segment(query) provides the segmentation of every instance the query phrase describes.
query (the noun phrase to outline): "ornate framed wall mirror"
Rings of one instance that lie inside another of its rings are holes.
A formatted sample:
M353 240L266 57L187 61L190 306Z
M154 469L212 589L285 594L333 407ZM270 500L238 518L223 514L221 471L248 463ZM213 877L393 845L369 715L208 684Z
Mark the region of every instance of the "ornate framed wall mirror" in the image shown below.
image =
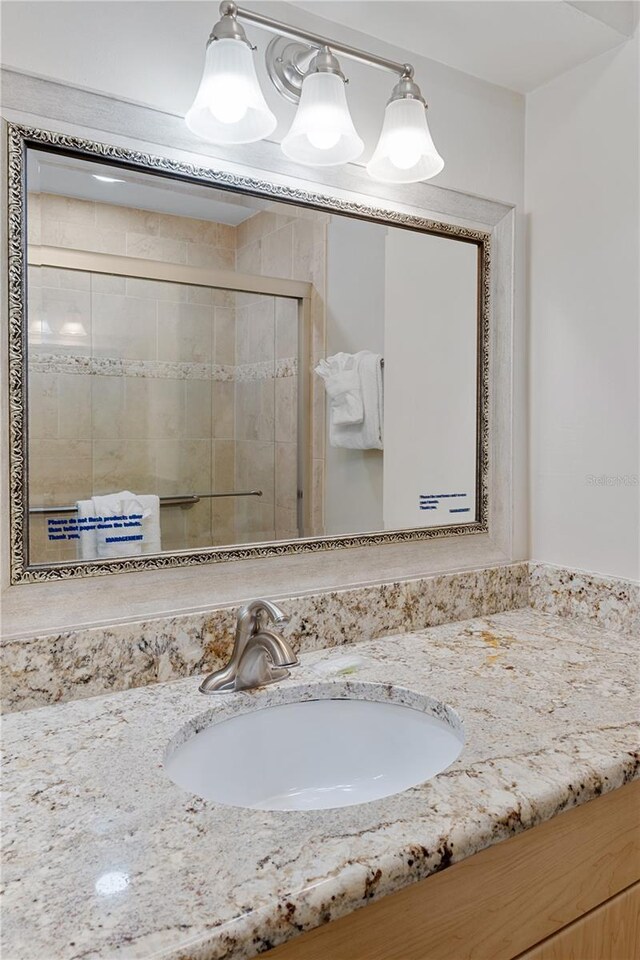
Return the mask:
M491 263L491 232L363 202L339 199L62 135L13 125L9 127L10 368L12 581L17 582L486 532L489 514L489 412Z

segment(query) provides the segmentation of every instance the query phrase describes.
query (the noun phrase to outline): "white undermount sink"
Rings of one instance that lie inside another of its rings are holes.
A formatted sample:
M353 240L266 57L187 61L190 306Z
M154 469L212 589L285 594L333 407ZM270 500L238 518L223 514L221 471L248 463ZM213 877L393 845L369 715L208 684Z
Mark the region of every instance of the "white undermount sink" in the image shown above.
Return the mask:
M198 796L228 805L265 810L308 810L348 806L389 796L426 781L447 768L460 754L464 741L459 722L439 718L456 714L439 704L429 712L395 703L356 699L312 699L264 707L211 724L170 751L164 760L167 776L178 785Z

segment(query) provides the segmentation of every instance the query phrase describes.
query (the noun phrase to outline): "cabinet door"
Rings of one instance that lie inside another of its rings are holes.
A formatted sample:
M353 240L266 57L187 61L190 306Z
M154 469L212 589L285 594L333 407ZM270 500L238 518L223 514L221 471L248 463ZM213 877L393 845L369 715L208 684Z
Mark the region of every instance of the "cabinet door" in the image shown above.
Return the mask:
M636 883L598 907L520 956L519 960L640 960L640 883Z

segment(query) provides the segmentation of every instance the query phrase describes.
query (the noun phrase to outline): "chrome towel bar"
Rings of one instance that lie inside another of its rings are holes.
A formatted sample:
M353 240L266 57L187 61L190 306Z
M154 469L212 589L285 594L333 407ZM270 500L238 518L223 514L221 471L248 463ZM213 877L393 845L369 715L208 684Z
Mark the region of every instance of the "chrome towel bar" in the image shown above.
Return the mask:
M187 506L194 505L204 499L235 497L261 497L264 493L261 490L247 491L184 495L160 497L160 507L175 506ZM74 504L73 506L49 507L34 507L29 509L29 514L71 514L76 513L77 508Z

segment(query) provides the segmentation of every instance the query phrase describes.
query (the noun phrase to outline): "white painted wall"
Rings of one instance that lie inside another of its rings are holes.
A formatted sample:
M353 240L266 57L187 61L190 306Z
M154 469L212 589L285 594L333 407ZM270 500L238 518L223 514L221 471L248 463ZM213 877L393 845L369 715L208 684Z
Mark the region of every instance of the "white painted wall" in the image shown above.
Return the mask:
M101 0L83 3L76 0L8 0L2 4L2 65L150 106L183 117L192 100L200 80L207 37L217 17L217 1L203 0ZM447 166L434 183L513 203L523 202L524 99L521 95L473 77L435 61L413 56L417 76L430 103L429 120L433 135ZM346 59L343 64L349 79L348 97L354 120L368 148L361 162L366 162L379 133L385 105L394 82L393 75ZM407 51L312 15L289 3L253 1L245 6L339 38L402 62L407 59ZM267 100L280 121L272 140L281 141L292 119L296 108L281 98L267 79L263 54L272 34L248 24L247 32L258 47L256 63Z
M364 349L384 355L385 301L385 236L387 232L385 226L333 216L327 230L327 246L326 351L328 357L340 351L354 353ZM383 450L355 450L331 447L327 425L325 472L325 530L328 535L378 530L383 529Z
M530 222L531 422L531 554L534 559L633 579L640 577L639 396L639 265L639 44L636 38L566 74L530 95L527 104L526 165L527 199Z
M386 529L472 522L475 518L478 252L475 245L435 236L417 234L391 228L386 237L385 331L384 472L384 525ZM431 499L421 510L421 494Z

